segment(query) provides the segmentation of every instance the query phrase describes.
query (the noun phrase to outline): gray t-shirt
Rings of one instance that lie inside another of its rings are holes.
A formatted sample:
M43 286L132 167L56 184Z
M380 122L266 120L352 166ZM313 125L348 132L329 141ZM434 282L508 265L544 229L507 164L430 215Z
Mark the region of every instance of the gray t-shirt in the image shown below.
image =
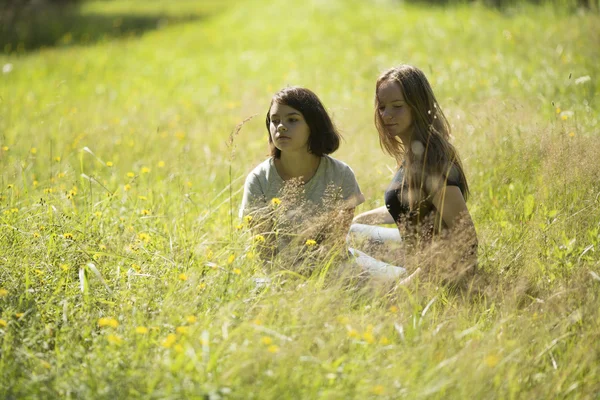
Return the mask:
M351 168L345 163L328 156L323 156L315 174L309 181L303 184L294 184L293 180L285 181L279 176L272 157L259 164L246 178L242 203L239 213L240 217L249 214L258 209L269 206L272 199L278 198L284 201L294 201L302 205L303 212L309 213L331 211L337 208L352 208L364 202L364 198Z

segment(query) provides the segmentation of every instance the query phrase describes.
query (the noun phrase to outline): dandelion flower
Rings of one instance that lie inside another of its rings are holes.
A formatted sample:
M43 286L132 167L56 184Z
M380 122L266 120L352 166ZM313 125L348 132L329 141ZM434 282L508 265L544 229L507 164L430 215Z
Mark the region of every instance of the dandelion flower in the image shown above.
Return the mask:
M150 168L146 167L144 167L141 169L141 173L144 174L146 174L150 172L151 171Z
M279 346L275 345L271 345L266 349L271 353L276 353L280 351Z
M55 163L56 162L60 162L61 160L61 158L62 157L58 156L54 158Z
M129 191L131 189L131 185L129 184L125 184L124 187L124 191Z
M2 297L6 297L8 294L9 293L8 290L4 289L5 288L0 288L0 298Z
M157 165L159 168L164 168L165 164L165 162L163 161L159 161Z
M231 254L228 258L227 262L228 264L232 264L234 261L236 257L234 254Z
M140 213L143 215L148 215L150 214L150 210L146 209L142 209Z
M237 268L236 267L233 271L234 274L239 275L241 274L241 269Z
M35 155L37 152L37 148L34 147L30 149L31 154Z
M19 313L15 313L15 316L20 319L20 318L24 316L24 313L20 312Z
M175 343L177 340L177 335L170 333L161 344L163 347L168 348L172 347Z
M66 232L68 233L64 233L63 236L64 238L69 240L73 240L74 237L72 233Z
M109 334L107 337L107 341L112 344L116 345L120 345L123 341L123 340L120 336L113 334Z
M570 136L571 138L575 136L575 133L574 132L570 132L569 134L569 138Z
M186 326L178 326L176 329L176 331L178 334L185 335L189 333L189 328Z
M260 235L256 235L254 238L254 241L257 243L264 243L265 241L265 240L264 236Z
M385 390L384 386L381 385L377 385L372 388L372 393L376 395L383 395L385 394Z
M191 315L186 317L186 321L189 323L195 323L197 320L196 316Z
M65 270L65 272L69 270L69 265L67 264L61 264L60 267L64 272Z
M358 331L356 329L350 328L348 331L348 337L353 338L358 338L360 336Z
M281 204L281 200L278 198L272 198L271 201L271 205L273 206L277 206Z
M182 274L179 274L178 278L180 278L178 279L182 281L186 281L188 280L188 276L184 273L180 273Z
M389 310L390 313L394 313L394 314L398 312L399 310L399 308L397 306L393 305L391 306L390 306L388 310Z
M261 342L265 345L271 345L273 342L272 338L267 336L265 336L261 338Z
M488 367L492 368L496 366L498 364L499 360L498 356L492 354L485 357L484 362Z
M568 119L568 115L567 114L563 114L561 117L562 120L564 121Z
M114 165L113 162L109 161L107 161L106 164L107 167L112 167Z
M145 334L149 331L147 327L143 326L138 326L137 328L136 326L135 332L138 334Z
M199 284L198 287L199 290L202 290L206 288L206 283L203 282Z
M184 349L183 345L179 344L177 344L174 346L174 350L178 353L182 353L184 350Z
M8 184L7 187L7 189L11 189L15 186L12 184Z
M368 331L364 333L363 334L363 338L367 343L371 344L375 343L375 338L373 334L369 331Z
M98 326L101 327L108 327L117 328L119 325L118 321L116 319L108 317L103 317L98 320Z
M149 242L151 238L149 234L145 233L139 233L138 235L138 239L146 243L148 243Z
M385 337L383 337L379 340L379 344L384 345L388 345L390 342L388 338L384 336Z
M8 151L9 149L9 147L7 146L3 146L2 149L4 151Z
M5 319L0 319L0 327L6 327L8 325L7 321L3 320Z
M306 246L309 247L313 247L317 245L317 242L316 241L312 239L308 239L305 243Z
M132 172L129 172L125 175L129 178L134 178L135 176L136 175Z

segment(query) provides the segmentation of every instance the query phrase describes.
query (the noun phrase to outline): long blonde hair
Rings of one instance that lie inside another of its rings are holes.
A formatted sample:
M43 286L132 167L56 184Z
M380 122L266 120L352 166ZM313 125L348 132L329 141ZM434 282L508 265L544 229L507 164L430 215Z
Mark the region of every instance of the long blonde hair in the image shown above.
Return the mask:
M445 185L445 180L449 179L449 174L453 174L452 178L462 183L461 190L466 201L469 194L469 189L460 158L455 148L449 141L451 129L447 119L439 106L432 89L424 73L419 69L413 66L404 64L385 71L377 80L375 94L375 115L374 122L379 134L380 145L385 152L394 157L399 165L404 161L405 173L409 188L422 192L433 193ZM412 130L411 145L408 149L394 137L388 134L379 112L377 92L384 82L395 82L403 93L404 99L412 112Z

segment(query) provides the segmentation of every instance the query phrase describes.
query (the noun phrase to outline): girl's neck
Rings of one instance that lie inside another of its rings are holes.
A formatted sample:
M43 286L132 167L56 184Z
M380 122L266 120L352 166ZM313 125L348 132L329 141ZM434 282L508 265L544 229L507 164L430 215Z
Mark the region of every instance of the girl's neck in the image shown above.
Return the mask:
M279 174L283 180L287 180L295 178L299 178L306 183L314 176L319 166L321 157L315 155L307 152L306 153L288 152L282 152L280 158L274 160L275 166Z

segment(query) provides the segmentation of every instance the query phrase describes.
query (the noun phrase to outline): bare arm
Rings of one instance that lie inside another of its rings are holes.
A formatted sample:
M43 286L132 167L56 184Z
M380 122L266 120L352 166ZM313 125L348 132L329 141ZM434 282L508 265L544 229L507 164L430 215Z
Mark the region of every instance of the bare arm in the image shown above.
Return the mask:
M394 224L395 222L393 218L389 212L386 206L384 206L368 211L362 213L356 216L352 221L354 223L358 223L370 225L385 224Z
M447 226L452 229L457 225L473 227L473 223L465 202L463 195L458 186L447 186L434 195L432 200L433 204L441 215L442 219Z

